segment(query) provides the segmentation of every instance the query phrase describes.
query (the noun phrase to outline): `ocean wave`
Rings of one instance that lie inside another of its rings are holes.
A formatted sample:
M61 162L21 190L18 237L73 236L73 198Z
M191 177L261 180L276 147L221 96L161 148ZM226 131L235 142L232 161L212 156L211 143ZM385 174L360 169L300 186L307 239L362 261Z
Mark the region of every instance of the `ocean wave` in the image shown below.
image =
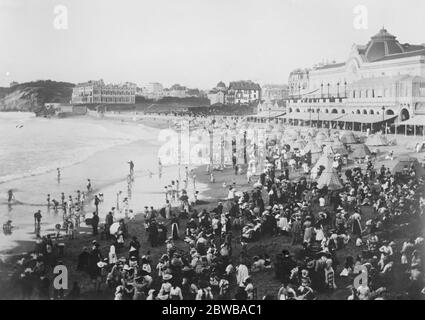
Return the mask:
M68 152L63 159L58 159L47 164L21 172L17 173L0 176L0 184L12 181L49 173L54 171L58 168L62 169L76 165L86 160L98 152L114 147L127 144L146 138L146 127L139 127L127 128L124 130L112 130L109 126L105 127L98 123L94 124L96 128L108 133L108 139L103 141L95 140L91 141L88 145L73 149L72 152Z

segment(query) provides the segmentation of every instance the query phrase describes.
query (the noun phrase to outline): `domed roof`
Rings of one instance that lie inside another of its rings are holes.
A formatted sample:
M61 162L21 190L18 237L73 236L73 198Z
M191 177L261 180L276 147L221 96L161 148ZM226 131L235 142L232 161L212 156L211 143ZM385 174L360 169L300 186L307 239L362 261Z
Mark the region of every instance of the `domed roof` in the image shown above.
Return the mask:
M396 39L396 37L390 34L386 29L382 28L379 33L372 37L370 42L368 43L365 54L366 57L369 62L375 61L385 57L389 55L396 54L404 53L404 49L400 43Z

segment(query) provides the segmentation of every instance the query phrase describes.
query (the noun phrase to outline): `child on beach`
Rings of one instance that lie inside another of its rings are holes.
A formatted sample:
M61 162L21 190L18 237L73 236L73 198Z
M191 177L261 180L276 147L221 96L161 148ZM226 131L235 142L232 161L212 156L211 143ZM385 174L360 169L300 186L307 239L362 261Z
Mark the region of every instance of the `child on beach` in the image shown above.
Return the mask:
M88 183L87 184L87 191L89 194L92 190L91 180L89 179L87 179Z
M8 203L10 203L15 200L14 193L13 195L13 190L8 190Z

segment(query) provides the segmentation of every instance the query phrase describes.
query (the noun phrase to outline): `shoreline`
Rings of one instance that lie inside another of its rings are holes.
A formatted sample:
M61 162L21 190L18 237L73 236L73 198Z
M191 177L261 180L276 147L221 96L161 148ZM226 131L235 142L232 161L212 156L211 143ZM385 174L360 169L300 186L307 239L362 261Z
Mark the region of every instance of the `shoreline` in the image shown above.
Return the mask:
M75 171L86 166L87 163L98 157L108 156L108 154L114 153L118 150L137 148L141 142L149 144L153 150L158 149L159 145L154 141L144 138L123 144L115 145L105 149L97 151L84 160L61 169L69 171ZM168 120L158 119L155 122L150 119L142 119L138 121L134 121L128 115L125 119L112 117L102 118L98 118L90 116L79 117L81 118L109 123L121 124L125 126L142 126L156 131L154 136L157 136L160 130L168 127ZM103 181L95 181L94 189L91 195L86 198L85 205L85 210L86 215L90 213L94 207L92 203L95 194L114 189L119 190L127 181L126 177L122 176L117 178L108 178ZM15 240L13 245L5 249L0 249L0 261L5 262L11 258L24 255L34 249L34 239L22 239L20 240ZM52 175L52 171L47 172L15 180L14 182L25 182L25 179L40 179ZM54 223L47 225L42 224L42 228L45 233L54 232ZM145 170L135 170L136 179L146 178L147 174L143 174ZM199 191L200 199L207 197L204 188L201 183L196 183L201 188ZM170 171L175 171L173 166L163 166L164 175L168 176ZM133 207L134 215L138 215L143 211L143 206ZM143 162L138 165L139 168L144 166ZM156 194L152 198L163 197ZM196 169L196 166L191 166L192 169ZM158 200L155 206L158 207ZM101 222L103 217L100 214ZM55 184L52 180L51 184ZM44 207L48 205L40 205ZM105 214L108 212L102 212Z

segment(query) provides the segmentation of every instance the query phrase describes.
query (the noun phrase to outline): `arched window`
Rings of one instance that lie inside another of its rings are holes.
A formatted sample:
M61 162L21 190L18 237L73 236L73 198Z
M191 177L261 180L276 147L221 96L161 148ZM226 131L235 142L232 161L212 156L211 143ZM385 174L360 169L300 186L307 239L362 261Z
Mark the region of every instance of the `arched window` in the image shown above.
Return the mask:
M367 115L367 110L365 108L363 111L363 114Z
M300 109L298 108L295 110L298 114L300 111Z
M386 112L386 115L394 115L394 111L390 109L389 108Z
M325 113L329 113L329 110L327 109L326 108Z
M343 114L345 114L345 109L342 109L341 112Z
M352 97L355 98L356 98L356 92L354 89L352 92Z
M333 114L337 114L338 112L338 110L336 109L332 109L331 113Z
M289 108L289 112L291 113L292 112L292 108Z
M361 110L359 109L355 112L357 112L357 114L361 114Z
M374 115L374 110L370 110L369 113L370 115Z

